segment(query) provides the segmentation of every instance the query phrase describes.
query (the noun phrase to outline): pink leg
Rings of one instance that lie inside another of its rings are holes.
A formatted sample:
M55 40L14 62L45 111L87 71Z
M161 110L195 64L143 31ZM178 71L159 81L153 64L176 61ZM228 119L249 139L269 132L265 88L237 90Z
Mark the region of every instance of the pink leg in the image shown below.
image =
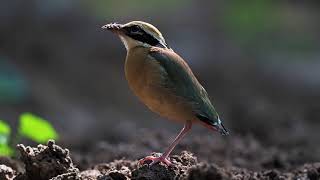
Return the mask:
M151 161L150 166L157 163L162 162L169 166L171 165L171 163L168 159L169 156L172 151L175 147L182 139L191 128L192 127L192 123L191 121L187 121L184 126L184 127L177 136L165 152L159 157L148 156L140 160L139 161L140 164L145 164L145 161Z

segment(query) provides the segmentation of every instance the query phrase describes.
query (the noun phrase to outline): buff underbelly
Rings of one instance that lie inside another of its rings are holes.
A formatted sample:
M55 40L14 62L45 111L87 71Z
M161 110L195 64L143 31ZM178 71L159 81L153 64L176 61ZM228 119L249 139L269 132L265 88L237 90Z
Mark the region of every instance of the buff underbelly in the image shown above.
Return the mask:
M165 71L156 61L146 59L146 56L140 54L148 54L143 51L147 50L143 48L138 48L133 52L131 52L129 57L127 57L125 66L126 78L128 82L130 88L134 93L149 109L158 114L171 120L180 121L193 120L194 116L193 117L191 106L180 97L176 95L171 91L165 88Z
M153 87L145 87L139 92L135 92L135 93L139 98L149 109L158 114L171 120L180 121L192 120L192 115L191 110L188 104L184 102L183 102L182 98L178 97L173 94L169 93L161 88Z

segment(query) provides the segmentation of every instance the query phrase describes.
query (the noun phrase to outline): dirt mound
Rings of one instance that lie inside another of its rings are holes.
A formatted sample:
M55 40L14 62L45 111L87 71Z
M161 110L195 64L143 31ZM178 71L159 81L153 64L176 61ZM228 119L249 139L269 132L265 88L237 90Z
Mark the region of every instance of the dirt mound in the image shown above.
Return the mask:
M105 180L126 180L130 179L141 180L151 180L156 179L165 180L169 179L196 180L205 180L214 179L218 180L233 179L237 180L244 179L266 179L296 179L315 180L320 179L320 163L306 164L290 171L280 171L275 169L258 171L251 171L247 169L230 166L221 167L213 163L202 162L198 162L197 158L190 152L184 151L179 155L174 155L170 157L173 165L169 167L163 164L157 164L152 166L144 165L138 165L137 160L116 160L112 162L95 165L88 169L80 172L75 166L70 158L69 151L60 147L53 141L49 141L47 145L39 145L35 148L27 147L21 144L17 146L21 155L20 159L24 165L23 167L19 162L11 163L5 158L0 158L0 162L5 164L0 166L0 179L9 180L13 179L16 180L66 180L90 179ZM160 155L155 153L154 155Z
M47 144L47 146L42 145L38 145L38 146L34 148L30 147L26 147L20 143L17 147L21 155L20 160L24 163L25 167L25 172L17 176L16 179L27 180L35 180L33 179L45 180L53 178L54 179L62 179L67 176L76 177L79 172L78 168L75 168L73 164L69 154L69 150L60 147L56 145L54 141L50 140Z

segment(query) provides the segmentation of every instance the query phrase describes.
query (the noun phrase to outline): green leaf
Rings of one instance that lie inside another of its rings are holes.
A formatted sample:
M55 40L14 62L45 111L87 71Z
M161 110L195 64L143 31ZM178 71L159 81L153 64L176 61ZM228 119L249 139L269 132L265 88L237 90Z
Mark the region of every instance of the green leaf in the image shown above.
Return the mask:
M0 156L12 156L14 153L13 149L9 146L9 139L11 131L11 129L9 125L4 121L0 120Z
M50 139L58 139L58 135L54 128L53 127L48 121L41 118L30 113L24 113L20 116L19 133L19 134L25 137L29 138L38 143L45 143Z
M12 156L14 153L13 149L7 144L0 144L0 156Z
M5 122L1 120L0 121L0 134L10 135L11 129L9 125Z
M0 145L5 144L9 143L8 142L9 137L11 132L11 129L9 125L5 122L1 120L0 121Z

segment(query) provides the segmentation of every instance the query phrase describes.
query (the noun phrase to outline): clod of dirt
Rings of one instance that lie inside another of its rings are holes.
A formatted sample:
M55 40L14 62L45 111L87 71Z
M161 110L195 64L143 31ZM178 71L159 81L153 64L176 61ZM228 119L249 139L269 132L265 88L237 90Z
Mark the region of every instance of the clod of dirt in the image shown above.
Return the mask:
M150 167L148 165L144 165L140 167L132 172L132 179L139 180L147 180L158 179L163 180L172 179L181 179L185 177L188 169L192 166L197 164L197 159L189 152L183 151L180 156L175 155L171 157L172 166L167 167L166 165L161 164L157 164ZM160 156L160 154L151 154L154 156Z
M6 165L4 166L10 167L14 170L16 174L23 172L24 172L24 170L23 163L22 163L19 161L13 159L9 157L1 156L0 159L0 164L2 165Z
M43 145L38 145L37 148L26 147L22 144L17 145L17 149L18 149L21 155L20 159L25 165L25 173L20 175L17 179L30 180L35 180L33 179L42 180L47 180L55 177L56 180L64 179L68 177L75 177L79 170L75 168L73 164L69 154L69 150L63 149L55 144L54 140L48 140L47 146Z
M209 179L221 180L230 179L224 171L214 164L202 163L200 163L193 167L192 167L189 169L187 179L190 180L211 180Z
M84 180L79 176L78 172L68 172L70 173L65 173L52 178L49 180Z
M315 180L319 180L320 178L320 163L316 163L312 164L307 164L302 167L299 171L300 173L305 175L307 178L305 179Z
M14 178L14 174L15 174L13 169L12 168L5 165L0 165L0 179L3 180L12 180Z
M96 179L102 175L100 172L101 171L95 170L84 170L86 171L82 171L80 174L80 177L83 179L89 179L87 180Z
M276 170L269 170L265 172L264 172L262 176L266 177L264 178L273 179L280 179L280 173Z
M170 167L166 167L166 166L161 164L157 164L150 167L147 165L145 165L136 170L135 169L132 173L132 179L137 180L154 180L152 179L167 180L165 179L171 180L175 179L176 175L176 174L174 169Z
M137 168L137 161L121 160L115 160L114 162L101 164L94 166L92 170L88 170L81 173L81 177L85 179L86 177L90 177L90 175L96 179L101 180L125 180L130 179L131 175L131 171Z
M122 160L115 160L114 162L101 164L94 166L92 170L88 170L81 172L81 177L85 179L89 177L100 180L127 180L132 179L136 180L167 179L180 179L187 176L187 172L190 167L197 164L197 158L193 156L194 155L188 152L184 151L180 155L176 155L171 157L171 161L174 165L169 167L163 164L156 164L152 166L145 165L141 166L138 166L138 161ZM153 153L152 156L159 156L162 154L157 153Z

